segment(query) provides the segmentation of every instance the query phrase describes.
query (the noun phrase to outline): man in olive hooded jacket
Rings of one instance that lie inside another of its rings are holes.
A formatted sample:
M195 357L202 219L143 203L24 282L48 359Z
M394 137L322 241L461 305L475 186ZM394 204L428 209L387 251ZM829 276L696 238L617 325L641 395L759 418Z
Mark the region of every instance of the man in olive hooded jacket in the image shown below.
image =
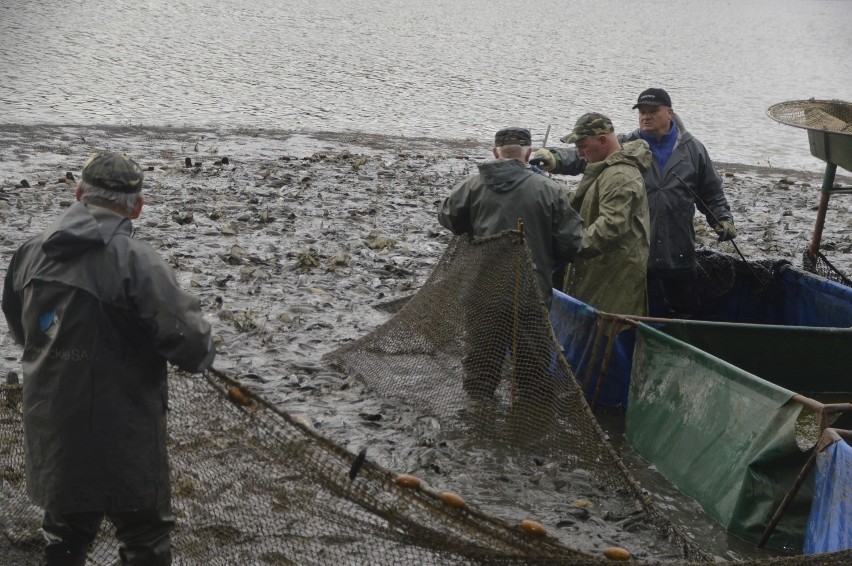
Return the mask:
M27 487L31 498L44 509L43 530L48 543L45 549L47 564L81 565L105 515L113 522L120 545L121 564L170 565L170 533L173 528L166 443L167 361L194 373L210 366L215 355L210 325L202 316L198 300L181 290L171 269L150 246L131 237L131 221L141 214L143 173L138 164L120 154L99 154L84 166L75 204L42 233L25 242L11 259L4 283L2 306L12 337L23 346L23 400Z
M577 153L588 162L583 177L571 197L571 205L579 211L585 225L581 249L566 273L565 292L603 312L643 316L648 314L646 269L650 245L650 222L647 196L642 174L651 164L651 153L646 142L641 140L619 144L610 119L600 113L587 113L578 119L572 132L562 139L563 143L576 143Z

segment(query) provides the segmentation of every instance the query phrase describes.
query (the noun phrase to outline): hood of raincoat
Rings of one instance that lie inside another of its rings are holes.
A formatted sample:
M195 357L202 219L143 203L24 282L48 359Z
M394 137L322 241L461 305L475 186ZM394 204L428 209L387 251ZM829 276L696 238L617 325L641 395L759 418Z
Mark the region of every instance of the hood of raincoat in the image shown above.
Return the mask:
M643 140L639 139L623 143L620 151L616 151L601 163L605 167L620 163L631 164L640 169L643 173L652 166L652 162L653 156L647 143ZM590 166L599 165L597 164L591 164Z
M45 230L41 246L45 254L53 260L63 262L81 255L93 247L102 247L108 244L114 235L119 233L130 234L131 230L131 222L129 218L123 217L105 208L81 203L77 203Z
M535 174L527 169L524 163L516 159L499 159L480 164L478 167L482 182L488 188L497 192L507 192L513 190L520 185L531 175Z

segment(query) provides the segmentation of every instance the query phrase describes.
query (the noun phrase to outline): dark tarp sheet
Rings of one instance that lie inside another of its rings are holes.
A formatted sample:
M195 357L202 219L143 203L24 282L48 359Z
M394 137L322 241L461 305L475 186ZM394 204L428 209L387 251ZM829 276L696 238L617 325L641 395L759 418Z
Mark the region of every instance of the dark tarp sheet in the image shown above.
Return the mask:
M777 385L798 393L817 392L848 392L852 387L848 371L852 364L852 329L729 323L698 321L676 321L661 328L665 333Z
M629 399L626 415L626 434L637 453L650 462L685 494L697 500L707 512L730 531L747 541L757 543L766 525L806 461L808 454L798 449L794 425L803 406L790 400L794 393L762 379L648 326L640 325L637 330ZM800 553L811 499L812 479L802 486L766 545Z
M814 493L812 507L807 526L804 545L804 554L815 554L848 549L852 549L852 447L844 439L838 439L817 455L814 483Z

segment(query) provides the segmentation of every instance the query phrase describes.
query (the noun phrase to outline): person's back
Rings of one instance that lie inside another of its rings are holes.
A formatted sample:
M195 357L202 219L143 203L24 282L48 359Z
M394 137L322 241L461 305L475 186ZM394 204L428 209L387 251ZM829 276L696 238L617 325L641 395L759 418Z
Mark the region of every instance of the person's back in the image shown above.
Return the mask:
M456 234L469 234L478 239L516 228L519 219L524 222L524 234L532 255L543 299L549 304L552 293L552 270L556 260L571 261L579 248L582 231L582 221L568 203L566 191L555 182L529 170L525 165L530 153L528 131L519 128L498 131L493 152L497 159L479 165L479 174L473 175L457 184L449 196L442 201L438 213L439 222Z
M456 234L468 234L475 238L483 238L516 228L518 220L523 221L525 239L534 262L541 296L548 308L552 298L552 271L555 260L572 260L578 250L582 235L582 221L568 203L566 191L542 175L529 171L525 166L531 152L531 138L528 129L510 128L497 132L492 152L496 160L479 165L479 173L459 182L439 206L438 217L441 224ZM483 284L471 286L482 291L470 301L462 300L461 307L465 314L465 353L462 362L465 371L463 388L475 397L492 395L501 379L504 352L511 350L516 364L526 368L527 375L545 375L550 359L547 342L522 334L515 343L507 340L507 335L494 329L513 327L518 313L498 287L514 283L495 279L488 271L472 275ZM534 391L520 382L517 388L522 396Z
M11 260L5 281L2 306L13 338L24 346L22 362L28 494L45 510L44 530L49 543L46 552L49 565L82 558L105 513L116 526L126 563L167 564L170 560L169 533L174 523L169 510L170 496L166 447L167 360L190 372L208 368L215 354L208 323L202 318L198 300L180 289L170 268L149 245L131 238L131 221L141 211L141 168L126 157L109 154L95 157L84 169L77 202L44 232L23 244Z

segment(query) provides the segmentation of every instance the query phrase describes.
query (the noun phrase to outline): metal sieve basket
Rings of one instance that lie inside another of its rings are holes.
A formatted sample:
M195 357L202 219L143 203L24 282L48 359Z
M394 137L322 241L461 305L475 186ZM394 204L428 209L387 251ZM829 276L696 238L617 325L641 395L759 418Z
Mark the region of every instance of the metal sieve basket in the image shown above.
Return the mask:
M852 172L852 103L839 100L820 100L810 99L784 102L773 105L766 111L769 117L778 122L807 130L812 155L830 164L837 165Z
M819 130L852 135L852 103L838 100L818 100L810 99L784 102L773 105L767 111L768 116L781 123L810 130Z

